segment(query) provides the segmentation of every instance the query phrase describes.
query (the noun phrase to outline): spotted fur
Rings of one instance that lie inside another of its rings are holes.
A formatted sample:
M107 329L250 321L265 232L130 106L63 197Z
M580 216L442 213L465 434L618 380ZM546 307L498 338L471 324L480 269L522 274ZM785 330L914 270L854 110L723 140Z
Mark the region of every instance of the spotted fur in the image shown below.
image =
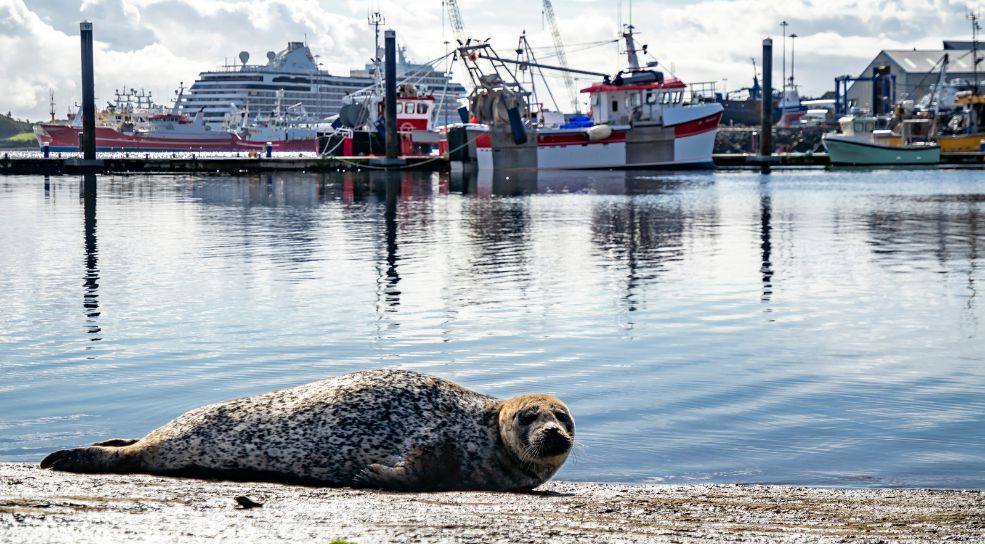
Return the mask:
M376 370L349 374L285 390L213 404L187 412L139 440L110 440L85 448L55 452L42 461L41 467L77 472L143 473L246 480L285 481L318 485L375 487L399 490L439 490L462 489L515 490L531 489L549 479L565 461L573 439L574 423L565 404L550 395L525 395L504 401L474 392L445 379L402 370Z

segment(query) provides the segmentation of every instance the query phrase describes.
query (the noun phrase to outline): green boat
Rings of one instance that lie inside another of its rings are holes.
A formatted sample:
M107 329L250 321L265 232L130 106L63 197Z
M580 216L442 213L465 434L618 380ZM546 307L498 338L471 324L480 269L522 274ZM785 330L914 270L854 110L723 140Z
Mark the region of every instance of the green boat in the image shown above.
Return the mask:
M842 133L833 133L824 135L822 141L829 155L831 164L836 165L868 166L907 165L935 165L940 163L941 153L940 145L926 137L930 121L926 119L912 119L904 121L893 130L875 128L881 120L873 117L850 117L841 119ZM924 136L915 137L916 133Z

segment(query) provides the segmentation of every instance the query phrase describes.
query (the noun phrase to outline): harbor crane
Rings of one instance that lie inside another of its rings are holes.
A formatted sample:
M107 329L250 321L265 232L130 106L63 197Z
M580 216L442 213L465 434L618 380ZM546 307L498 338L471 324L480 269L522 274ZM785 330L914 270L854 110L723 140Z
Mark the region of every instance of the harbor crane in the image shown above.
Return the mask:
M565 50L555 14L552 4L550 0L543 0L543 13L545 18L550 25L558 62L560 66L566 69L570 68L566 58ZM563 72L563 78L564 84L568 92L571 104L575 112L579 112L578 94L573 77L570 72Z
M466 38L461 13L456 0L442 0L445 6L447 11L454 35L460 46L466 45Z

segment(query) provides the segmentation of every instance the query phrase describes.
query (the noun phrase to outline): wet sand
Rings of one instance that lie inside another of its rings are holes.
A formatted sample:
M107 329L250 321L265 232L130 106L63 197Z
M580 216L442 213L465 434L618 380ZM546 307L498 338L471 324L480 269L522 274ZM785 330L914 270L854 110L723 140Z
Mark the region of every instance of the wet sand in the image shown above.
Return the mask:
M329 543L339 538L351 542L710 542L985 542L985 492L902 489L840 489L747 485L630 485L551 482L532 494L466 492L417 494L164 478L147 476L79 475L53 472L22 464L0 464L0 542L206 542L214 540L249 542L282 541ZM242 495L263 506L243 510L234 499Z

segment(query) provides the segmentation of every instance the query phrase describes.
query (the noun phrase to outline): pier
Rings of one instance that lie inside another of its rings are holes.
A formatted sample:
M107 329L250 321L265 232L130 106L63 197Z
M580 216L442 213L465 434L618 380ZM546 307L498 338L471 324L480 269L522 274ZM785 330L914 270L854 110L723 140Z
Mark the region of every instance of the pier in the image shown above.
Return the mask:
M352 157L298 157L250 158L228 157L184 157L136 156L103 158L93 163L72 158L13 157L3 155L0 159L0 175L75 175L91 173L102 174L126 174L130 173L161 174L193 173L200 174L242 174L276 172L342 172L366 170L419 171L443 172L451 170L451 163L447 156L407 157L403 165L386 167L378 165L375 157L364 156ZM823 168L831 166L826 153L783 153L771 155L771 168ZM740 153L723 153L713 155L715 167L730 170L741 169L758 170L761 166L756 155ZM940 168L985 166L985 152L943 153ZM578 176L577 171L571 171L573 176Z

